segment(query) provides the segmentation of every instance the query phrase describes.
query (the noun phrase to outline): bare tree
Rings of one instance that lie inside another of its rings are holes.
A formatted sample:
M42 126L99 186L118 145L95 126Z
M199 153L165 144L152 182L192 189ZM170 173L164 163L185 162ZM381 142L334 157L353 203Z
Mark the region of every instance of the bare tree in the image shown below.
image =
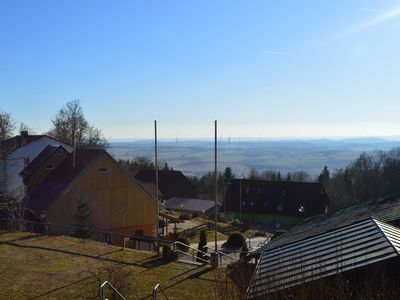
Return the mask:
M29 133L30 134L35 134L35 130L25 123L24 122L20 122L18 130L19 133L24 132L24 131Z
M56 116L52 121L54 127L47 133L51 136L55 138L71 145L76 141L77 146L93 148L105 148L109 145L106 140L102 135L101 130L89 124L84 115L79 100L73 100L75 101L70 101L63 107L59 111Z
M0 140L3 141L11 136L12 136L13 133L15 129L15 121L13 121L10 114L5 112L0 112Z

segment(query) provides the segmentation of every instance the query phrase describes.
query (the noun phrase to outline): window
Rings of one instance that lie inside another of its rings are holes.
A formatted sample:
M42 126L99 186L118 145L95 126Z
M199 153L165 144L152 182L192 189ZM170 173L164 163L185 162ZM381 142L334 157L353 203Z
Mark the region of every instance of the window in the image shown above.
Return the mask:
M242 204L243 206L246 205L246 201L242 201Z
M259 196L261 193L261 188L257 188L257 195Z
M245 191L247 195L248 194L249 194L250 191L250 187L246 187Z
M125 199L123 200L118 200L117 203L117 213L122 213L126 212L126 201Z
M252 200L250 203L250 206L254 206L254 202Z
M280 203L277 207L277 210L281 212L284 210L284 206L281 204Z
M102 174L107 174L108 172L108 168L104 167L100 167L97 172L97 173Z
M54 169L54 165L52 164L47 164L45 167L46 170L53 170Z
M284 197L286 197L287 193L286 189L282 189L281 194L282 199Z
M263 203L263 207L266 208L268 207L268 201L266 201Z
M305 210L304 206L300 205L298 208L298 212L300 213L304 213L305 211Z
M58 156L62 156L63 154L62 150L58 150L57 153Z

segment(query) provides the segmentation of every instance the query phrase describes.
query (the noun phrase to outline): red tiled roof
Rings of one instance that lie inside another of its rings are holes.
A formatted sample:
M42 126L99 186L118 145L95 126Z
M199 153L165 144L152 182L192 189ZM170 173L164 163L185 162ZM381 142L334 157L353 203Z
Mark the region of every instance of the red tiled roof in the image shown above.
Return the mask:
M76 154L76 160L75 167L73 167L73 153L69 154L67 158L51 173L43 181L28 192L28 207L36 214L40 214L41 210L46 210L53 202L84 169L89 166L94 159L104 150L92 149L77 149Z

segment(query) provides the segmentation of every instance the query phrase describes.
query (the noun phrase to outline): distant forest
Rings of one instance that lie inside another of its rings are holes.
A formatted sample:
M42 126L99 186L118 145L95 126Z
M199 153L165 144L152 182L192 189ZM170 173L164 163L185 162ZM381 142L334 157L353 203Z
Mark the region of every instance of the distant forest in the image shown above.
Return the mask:
M323 167L319 176L313 177L304 171L290 172L283 175L279 171L267 170L260 172L252 168L245 177L248 179L259 179L275 181L320 182L323 184L330 199L330 209L334 209L346 207L355 204L373 199L377 199L390 194L400 193L400 148L393 148L392 150L369 153L364 152L352 162L345 167L330 171L328 166ZM199 198L215 199L215 186L214 173L211 171L201 177L195 176L186 176L195 187ZM118 162L125 168L134 175L142 169L155 169L154 164L150 159L143 157L139 157L132 159L119 159ZM231 168L227 167L223 172L218 173L218 198L222 200L224 198L227 185L231 179L236 177ZM173 170L166 162L161 162L158 167L163 170Z

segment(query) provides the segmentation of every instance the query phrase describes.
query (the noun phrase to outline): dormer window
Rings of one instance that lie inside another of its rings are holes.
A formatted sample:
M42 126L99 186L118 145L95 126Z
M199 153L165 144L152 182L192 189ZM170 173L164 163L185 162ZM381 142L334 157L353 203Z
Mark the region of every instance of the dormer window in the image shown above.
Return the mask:
M107 174L108 172L108 168L104 167L100 167L99 169L98 167L97 173L102 174Z
M47 164L45 167L46 170L53 170L54 169L54 165L52 164Z

